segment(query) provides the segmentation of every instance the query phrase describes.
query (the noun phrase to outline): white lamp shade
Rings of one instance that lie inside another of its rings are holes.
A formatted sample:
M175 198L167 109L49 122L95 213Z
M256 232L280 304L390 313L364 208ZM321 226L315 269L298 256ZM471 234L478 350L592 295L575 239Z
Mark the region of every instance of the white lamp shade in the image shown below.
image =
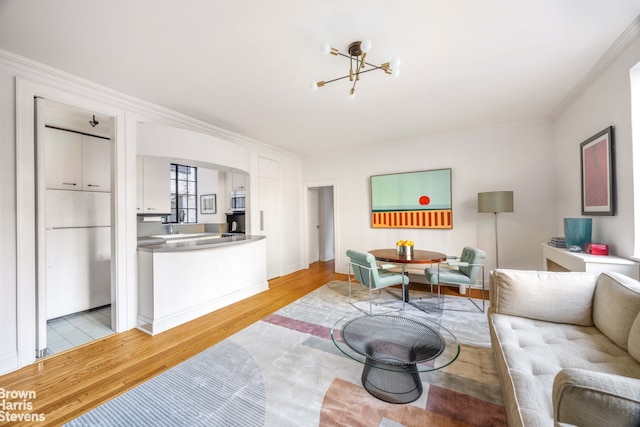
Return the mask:
M481 213L514 212L513 191L496 191L492 192L486 192L478 193L478 212Z

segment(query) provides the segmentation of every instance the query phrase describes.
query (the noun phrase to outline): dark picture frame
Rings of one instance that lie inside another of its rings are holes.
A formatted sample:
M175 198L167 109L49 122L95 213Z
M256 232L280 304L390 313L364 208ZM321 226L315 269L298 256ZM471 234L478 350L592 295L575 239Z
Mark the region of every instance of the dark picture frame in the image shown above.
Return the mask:
M208 194L206 195L200 195L200 214L217 214L217 199L216 194Z
M582 215L594 215L611 216L615 215L615 184L614 161L615 151L613 127L610 126L580 144L581 172L581 184L582 202L581 209Z

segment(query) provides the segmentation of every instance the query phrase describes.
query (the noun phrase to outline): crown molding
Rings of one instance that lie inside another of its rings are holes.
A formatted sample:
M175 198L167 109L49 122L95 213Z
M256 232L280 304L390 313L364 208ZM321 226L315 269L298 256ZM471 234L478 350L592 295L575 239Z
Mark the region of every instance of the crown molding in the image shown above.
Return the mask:
M40 83L56 86L65 89L72 89L78 93L101 99L122 108L127 111L146 116L151 120L158 120L171 125L203 133L230 142L240 145L248 149L260 151L269 150L299 160L300 156L280 148L233 132L169 109L117 91L80 77L5 50L0 49L0 63L26 74L13 76L28 79L37 78Z
M640 37L640 16L638 16L622 34L604 54L594 66L568 93L558 105L552 113L551 118L556 121L579 97L585 93L588 88L596 82L605 72L622 54L634 41Z

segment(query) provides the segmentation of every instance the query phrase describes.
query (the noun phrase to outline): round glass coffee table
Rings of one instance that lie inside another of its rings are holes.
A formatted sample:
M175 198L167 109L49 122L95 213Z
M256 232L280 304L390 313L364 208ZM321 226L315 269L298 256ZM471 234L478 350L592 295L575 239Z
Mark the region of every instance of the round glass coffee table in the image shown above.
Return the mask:
M460 352L460 346L455 336L445 328L431 320L414 318L407 315L383 314L347 316L336 322L331 331L332 340L340 351L350 358L363 364L362 383L365 389L376 398L391 403L410 403L419 398L423 391L420 373L442 369L456 360Z

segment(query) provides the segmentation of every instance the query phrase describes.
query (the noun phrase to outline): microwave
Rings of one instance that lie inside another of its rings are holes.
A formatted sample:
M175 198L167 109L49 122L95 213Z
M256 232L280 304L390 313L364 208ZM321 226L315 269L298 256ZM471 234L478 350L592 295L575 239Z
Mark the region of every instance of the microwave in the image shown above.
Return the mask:
M245 200L246 200L245 196L245 192L232 192L230 201L231 209L234 212L244 212L246 207Z

